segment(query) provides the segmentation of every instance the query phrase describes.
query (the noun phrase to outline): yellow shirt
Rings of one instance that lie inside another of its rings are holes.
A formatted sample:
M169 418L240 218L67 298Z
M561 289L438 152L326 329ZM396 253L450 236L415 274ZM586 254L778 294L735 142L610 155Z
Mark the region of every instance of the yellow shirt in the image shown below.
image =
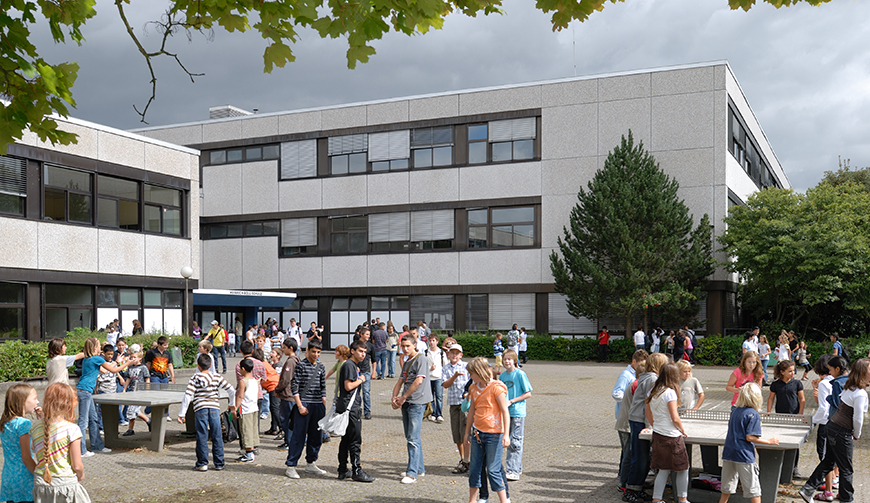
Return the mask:
M76 424L66 421L62 421L49 424L48 442L49 448L46 455L44 429L45 421L40 420L33 423L30 433L32 450L36 453L37 465L34 475L41 478L47 465L51 477L70 477L76 475L71 465L70 446L75 439L82 439L82 432Z
M209 330L207 335L212 341L212 345L218 347L223 346L224 342L224 336L225 332L219 328L213 328Z

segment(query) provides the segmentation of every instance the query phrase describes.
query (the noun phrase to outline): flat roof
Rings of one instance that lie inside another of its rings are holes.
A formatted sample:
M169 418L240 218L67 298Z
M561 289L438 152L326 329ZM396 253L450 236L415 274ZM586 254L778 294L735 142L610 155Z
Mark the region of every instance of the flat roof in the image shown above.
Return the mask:
M193 289L193 306L243 307L276 308L288 308L296 298L296 293L269 292L241 290L199 289Z

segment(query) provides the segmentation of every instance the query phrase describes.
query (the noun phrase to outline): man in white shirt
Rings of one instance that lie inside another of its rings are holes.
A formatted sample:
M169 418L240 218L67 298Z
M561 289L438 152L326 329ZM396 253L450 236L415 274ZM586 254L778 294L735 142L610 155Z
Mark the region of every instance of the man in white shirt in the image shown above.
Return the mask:
M289 323L291 324L287 330L287 337L293 338L297 343L297 347L301 347L302 337L301 339L302 332L301 328L296 322L295 318L291 318Z
M638 327L637 331L634 333L633 337L634 343L636 347L636 350L646 350L645 343L645 334L642 327Z

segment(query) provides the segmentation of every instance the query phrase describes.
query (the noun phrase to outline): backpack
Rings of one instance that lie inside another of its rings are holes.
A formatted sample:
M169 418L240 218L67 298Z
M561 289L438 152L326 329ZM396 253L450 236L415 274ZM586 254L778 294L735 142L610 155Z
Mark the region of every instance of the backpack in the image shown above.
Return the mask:
M844 385L848 378L848 373L837 377L831 381L832 392L826 399L830 406L829 409L829 420L835 414L840 404L840 396L844 388Z
M518 342L518 334L517 332L512 330L508 332L507 337L507 345L508 347L512 347L517 346Z
M268 392L272 392L277 387L280 377L276 370L267 362L263 362L266 371L267 377L266 381L261 384L263 389Z

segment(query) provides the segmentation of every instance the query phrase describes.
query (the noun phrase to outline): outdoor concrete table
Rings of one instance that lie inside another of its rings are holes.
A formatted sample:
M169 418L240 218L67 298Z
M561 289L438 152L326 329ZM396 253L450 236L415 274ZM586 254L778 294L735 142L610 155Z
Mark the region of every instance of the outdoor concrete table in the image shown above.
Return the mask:
M156 452L163 451L167 422L164 418L166 411L170 405L181 404L187 384L160 383L150 384L146 383L146 389L123 393L97 394L93 395L94 402L101 405L104 429L104 444L110 448L135 448L143 445ZM141 439L119 437L119 405L135 405L151 408L151 439L144 443ZM186 414L186 429L188 434L195 434L194 415L192 403ZM224 390L220 390L220 398L225 400L229 397Z
M811 415L767 414L762 412L762 438L777 437L780 445L756 445L759 468L759 476L762 492L761 503L775 503L779 484L790 482L795 461L800 447L806 440L812 429ZM724 445L731 411L709 410L692 410L680 409L679 413L687 436L685 440L691 464L691 445L701 445L704 472L720 474L721 470L718 465L718 447ZM690 488L689 501L700 503L707 501L718 501L720 493ZM736 502L745 501L741 492L732 496L730 500ZM640 438L651 441L651 433L641 433Z

